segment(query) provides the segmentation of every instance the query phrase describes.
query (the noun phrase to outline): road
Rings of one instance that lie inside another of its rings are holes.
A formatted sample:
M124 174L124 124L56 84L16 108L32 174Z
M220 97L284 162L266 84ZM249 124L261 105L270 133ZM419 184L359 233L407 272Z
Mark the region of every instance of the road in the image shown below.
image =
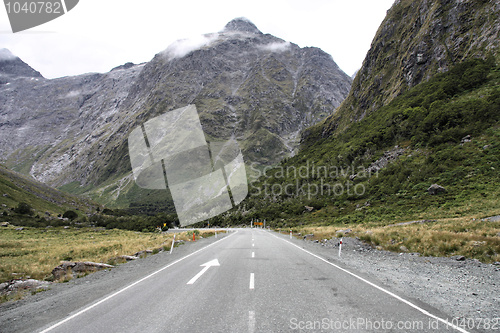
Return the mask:
M466 332L444 324L445 315L425 304L415 302L390 291L390 286L381 286L367 277L339 265L333 258L328 260L302 249L298 240L290 241L287 236L259 229L240 229L223 238L172 262L165 266L106 296L94 301L39 329L42 333L77 332L213 332L385 332Z

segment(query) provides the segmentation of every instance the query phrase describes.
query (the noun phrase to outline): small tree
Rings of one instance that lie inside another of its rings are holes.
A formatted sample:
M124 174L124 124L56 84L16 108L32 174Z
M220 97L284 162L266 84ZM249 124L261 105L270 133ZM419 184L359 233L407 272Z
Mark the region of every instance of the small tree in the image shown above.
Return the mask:
M31 206L28 204L24 202L22 202L18 204L18 205L14 210L15 213L25 215L30 215L30 216L34 214L34 212Z
M65 212L62 217L65 218L67 218L72 221L77 218L78 218L78 214L75 212L71 210L69 210Z

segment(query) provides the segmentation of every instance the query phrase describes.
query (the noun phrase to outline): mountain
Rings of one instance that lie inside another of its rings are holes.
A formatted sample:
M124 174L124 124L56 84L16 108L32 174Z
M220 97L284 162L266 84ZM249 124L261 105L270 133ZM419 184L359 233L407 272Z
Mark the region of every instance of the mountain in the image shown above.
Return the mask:
M294 157L286 159L274 169L260 174L261 178L252 186L252 193L246 201L247 218L267 218L268 224L278 227L311 223L318 224L382 223L395 220L406 221L442 218L460 218L468 219L497 215L500 178L497 166L500 162L500 52L498 34L500 27L500 1L431 0L417 1L400 0L395 2L380 26L347 98L331 116L304 131L299 151ZM438 196L432 188L445 188Z
M147 63L136 65L128 63L103 74L93 73L50 80L42 79L14 79L0 86L0 155L7 166L45 183L79 193L92 193L95 198L108 203L130 204L131 198L126 199L127 193L134 193L139 190L134 186L128 154L127 138L132 130L146 121L166 112L191 104L196 104L204 132L209 140L224 140L232 136L238 140L247 165L270 165L296 153L301 131L333 113L347 95L352 80L336 65L331 56L319 49L310 47L303 48L258 30L254 24L242 17L228 23L222 31L175 42Z
M24 62L18 57L14 55L7 49L3 48L4 49L0 49L0 84L4 84L14 79L19 78L43 78L41 74L32 68Z
M490 54L497 54L500 43L499 34L500 30L499 19L500 4L498 1L424 0L420 1L396 0L378 30L361 68L358 72L349 95L339 109L333 114L318 128L324 137L333 134L337 129L342 130L353 121L358 121L390 102L397 96L422 82L426 81L438 73L442 73L457 64L471 58L485 58Z

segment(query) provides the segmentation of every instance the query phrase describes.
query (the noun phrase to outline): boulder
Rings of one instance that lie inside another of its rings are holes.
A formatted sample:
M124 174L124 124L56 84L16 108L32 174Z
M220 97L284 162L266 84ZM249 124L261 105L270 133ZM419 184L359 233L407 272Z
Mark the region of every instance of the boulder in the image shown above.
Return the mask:
M500 222L500 215L496 215L498 216L494 216L483 219L483 221L486 220L484 221L495 222Z
M117 259L123 259L129 261L138 259L138 257L136 256L124 255L120 255L122 256L118 256Z
M69 275L73 277L75 273L77 277L78 276L93 272L100 270L109 268L113 268L114 266L108 264L91 262L73 262L63 261L59 266L55 267L52 271L55 281Z
M141 257L146 256L153 253L153 251L151 250L144 250L142 251L137 252L133 255L136 257Z
M447 190L443 187L437 184L432 184L427 190L430 195L436 195L440 193L445 193L446 191Z
M51 282L32 279L15 279L10 281L6 282L0 284L0 295L8 294L14 292L21 290L47 290L50 286Z

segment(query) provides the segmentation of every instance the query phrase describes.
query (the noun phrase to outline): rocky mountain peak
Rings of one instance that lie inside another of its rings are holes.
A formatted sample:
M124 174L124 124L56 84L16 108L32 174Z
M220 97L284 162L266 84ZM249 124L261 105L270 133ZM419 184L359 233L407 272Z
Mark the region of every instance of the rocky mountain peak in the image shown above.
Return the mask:
M15 55L11 53L11 51L5 48L1 48L3 49L0 49L0 61L4 61L15 60L17 57Z
M246 18L242 17L239 17L234 19L227 23L223 30L223 32L240 32L256 34L262 34L262 33L251 21Z
M14 55L11 51L3 47L0 51L0 84L3 83L8 82L12 79L20 77L42 78L42 75L37 71L32 68L18 57Z
M351 79L339 69L331 56L317 48L310 47L304 48L269 34L263 34L247 19L240 18L230 21L221 33L212 33L176 41L146 64L135 65L128 63L103 74L88 74L49 80L14 79L11 84L0 84L0 160L46 184L62 186L72 183L92 187L89 192L96 191L112 177L117 180L118 192L112 192L109 203L115 203L117 197L124 197L135 188L128 150L128 135L144 122L181 107L195 104L204 133L213 142L225 142L231 138L237 139L247 165L272 165L296 153L302 130L320 121L334 112L347 95L351 86ZM142 206L136 199L126 199L131 204ZM35 161L31 157L34 151L39 151ZM151 198L148 193L144 198Z

